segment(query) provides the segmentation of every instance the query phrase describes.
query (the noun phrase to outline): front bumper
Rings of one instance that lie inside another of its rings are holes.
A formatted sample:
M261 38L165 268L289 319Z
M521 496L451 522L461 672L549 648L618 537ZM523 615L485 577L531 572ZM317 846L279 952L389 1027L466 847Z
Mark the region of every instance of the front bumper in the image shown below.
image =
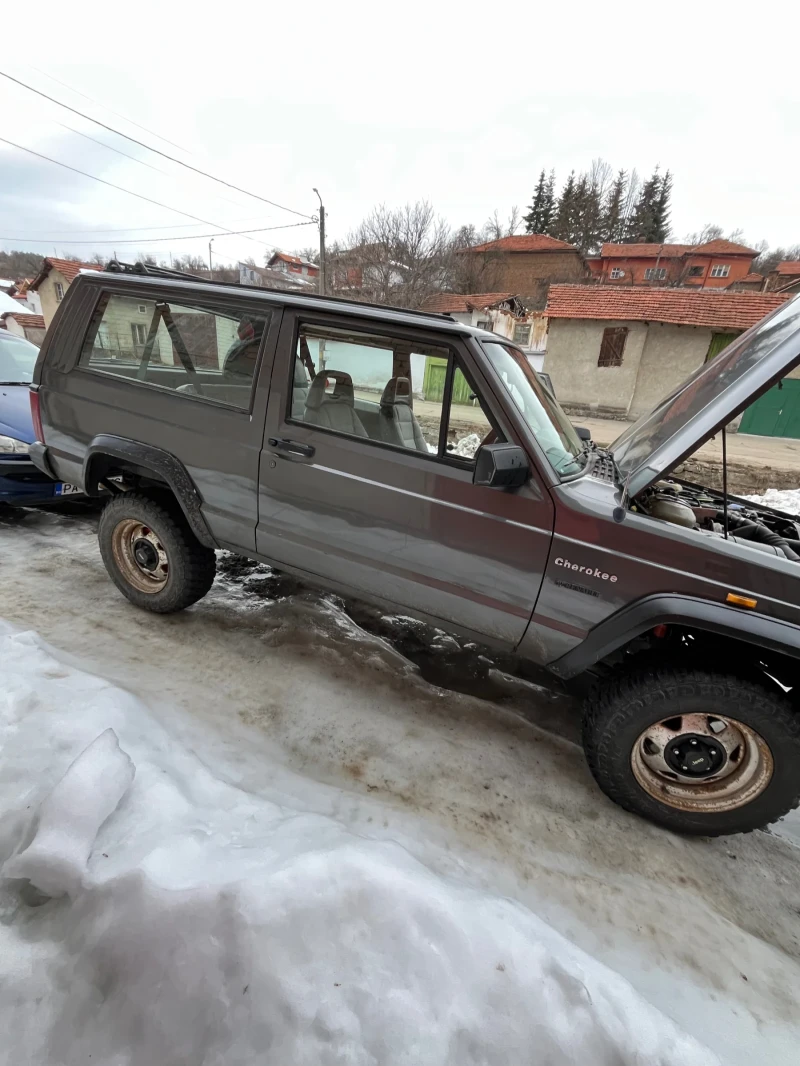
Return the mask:
M25 505L50 501L54 498L56 483L53 479L36 467L30 459L15 458L13 459L0 459L0 502L12 505Z

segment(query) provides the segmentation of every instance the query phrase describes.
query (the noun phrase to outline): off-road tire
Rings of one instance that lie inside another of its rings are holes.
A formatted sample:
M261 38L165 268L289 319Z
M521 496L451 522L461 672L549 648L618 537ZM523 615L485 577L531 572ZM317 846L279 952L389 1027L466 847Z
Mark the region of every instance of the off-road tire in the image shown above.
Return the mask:
M137 492L126 492L112 498L104 508L99 522L98 539L102 558L109 575L122 594L135 605L151 612L163 614L176 612L186 608L204 597L213 584L216 568L215 552L200 543L191 530L176 502L168 498L156 499ZM115 530L120 522L135 520L152 529L166 553L169 565L169 573L164 587L155 592L141 591L132 585L116 560L112 542Z
M583 746L591 773L606 795L625 809L682 834L712 836L753 831L778 820L800 804L800 717L784 694L756 681L722 673L655 663L620 669L595 687L587 700L583 722ZM681 810L657 800L639 784L632 768L632 753L642 733L652 725L699 705L715 709L757 732L769 747L773 761L773 774L763 791L750 802L731 810L711 813Z

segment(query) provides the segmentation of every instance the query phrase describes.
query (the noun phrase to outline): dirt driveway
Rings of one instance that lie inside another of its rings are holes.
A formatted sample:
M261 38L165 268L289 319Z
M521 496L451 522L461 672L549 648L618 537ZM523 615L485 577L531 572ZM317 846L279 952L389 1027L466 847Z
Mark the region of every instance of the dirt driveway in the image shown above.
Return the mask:
M330 784L330 811L361 833L400 840L413 853L420 820L449 857L441 872L508 895L530 907L575 942L626 976L642 994L731 1063L790 1062L800 1036L795 997L800 980L800 850L788 839L766 833L716 840L683 840L621 811L603 797L590 778L574 736L574 707L570 696L531 677L526 685L515 682L478 650L411 622L364 610L359 625L337 600L306 589L295 580L227 556L210 597L182 615L159 617L133 609L113 588L100 562L92 517L71 520L31 512L20 520L0 525L0 617L41 633L62 655L137 693L172 730L183 727L199 757L219 745L240 756L234 785L254 791L260 786L258 751L270 752L285 768ZM360 824L351 797L367 791L383 804L383 824ZM417 657L433 685L403 653Z

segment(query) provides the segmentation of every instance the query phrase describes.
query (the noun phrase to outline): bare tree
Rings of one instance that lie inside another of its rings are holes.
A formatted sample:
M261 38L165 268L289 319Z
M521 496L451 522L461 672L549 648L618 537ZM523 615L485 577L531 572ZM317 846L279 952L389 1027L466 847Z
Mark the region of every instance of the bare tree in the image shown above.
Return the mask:
M480 251L471 250L485 242L486 236L485 228L479 233L472 224L460 227L451 238L447 266L447 287L449 291L466 294L498 291L500 254L490 248Z
M336 290L342 277L354 279L347 284L351 294L369 301L413 307L420 306L429 295L445 288L451 249L450 231L445 221L437 216L431 204L424 200L396 210L390 210L384 205L377 206L349 235L346 250L331 248L332 284Z
M506 229L506 235L509 236L515 235L522 221L520 209L516 204L511 209Z

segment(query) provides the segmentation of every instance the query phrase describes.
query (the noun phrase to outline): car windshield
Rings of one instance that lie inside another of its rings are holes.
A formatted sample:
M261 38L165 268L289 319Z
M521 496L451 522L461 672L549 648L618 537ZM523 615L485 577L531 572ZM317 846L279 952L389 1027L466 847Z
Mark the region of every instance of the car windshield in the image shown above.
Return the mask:
M33 344L25 339L10 335L0 336L0 384L27 384L32 382L35 363L40 350Z
M490 362L498 374L514 403L558 474L565 477L579 473L586 465L586 453L573 426L555 399L537 378L532 366L522 352L506 344L488 342L483 345Z

